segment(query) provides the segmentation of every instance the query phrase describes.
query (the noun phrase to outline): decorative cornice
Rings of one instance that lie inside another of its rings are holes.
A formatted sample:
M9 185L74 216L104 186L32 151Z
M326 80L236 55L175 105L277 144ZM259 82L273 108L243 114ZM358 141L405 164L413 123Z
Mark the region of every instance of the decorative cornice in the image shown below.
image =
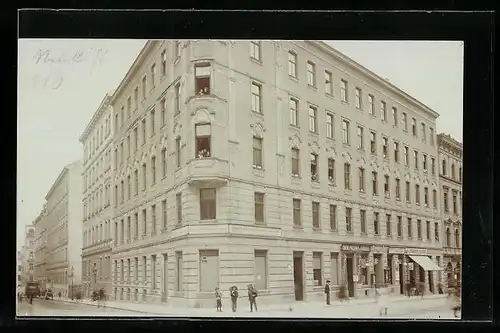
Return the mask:
M79 142L83 144L86 140L103 114L108 108L110 106L111 96L114 92L115 91L109 91L102 100L99 106L89 122L86 127L79 139Z

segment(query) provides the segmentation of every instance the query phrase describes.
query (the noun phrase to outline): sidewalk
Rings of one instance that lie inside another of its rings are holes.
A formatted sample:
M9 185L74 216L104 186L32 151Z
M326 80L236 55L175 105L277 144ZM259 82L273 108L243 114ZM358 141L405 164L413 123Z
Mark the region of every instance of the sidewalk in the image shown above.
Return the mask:
M233 314L229 309L228 305L224 303L224 312L217 312L211 308L183 308L175 307L165 304L152 304L122 301L106 301L106 308L114 309L132 311L145 315L191 317L221 316L226 317L230 314L237 316L253 316L257 317L261 316L312 317L320 317L324 316L329 317L332 312L332 308L335 308L335 316L343 314L348 317L355 315L358 317L360 312L368 311L372 312L374 308L378 308L374 298L365 298L363 299L354 299L343 302L336 300L331 302L331 305L327 305L323 302L294 302L287 304L278 304L259 307L259 312L250 313L247 302L242 300L238 302L238 312ZM446 295L428 295L423 297L415 296L409 297L401 295L388 296L386 301L392 309L401 308L406 311L413 308L420 309L435 303L441 299L445 305ZM88 299L78 301L65 298L54 298L54 301L60 301L64 302L89 305L97 307L97 302L92 302Z

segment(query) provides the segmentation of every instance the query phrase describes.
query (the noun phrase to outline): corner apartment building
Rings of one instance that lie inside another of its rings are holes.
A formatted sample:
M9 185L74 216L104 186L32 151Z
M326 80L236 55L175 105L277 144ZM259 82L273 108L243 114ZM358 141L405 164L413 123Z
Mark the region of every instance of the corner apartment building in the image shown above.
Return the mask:
M46 271L47 229L47 224L48 220L44 219L47 213L47 206L48 205L44 204L43 208L35 219L32 224L35 229L35 233L33 246L34 256L34 280L40 283L41 290L45 290L47 281Z
M113 132L112 123L113 116L110 104L111 92L104 97L89 123L85 129L79 140L83 147L83 189L82 204L83 208L82 223L83 236L82 243L82 269L83 292L85 296L90 296L93 290L104 288L107 294L111 294L111 251L112 247L111 230L111 223L113 215L111 204L111 190L113 182L111 169Z
M61 292L62 296L70 296L73 287L79 288L81 284L81 260L82 238L82 165L81 161L76 161L64 167L46 195L46 213L44 219L46 231L45 264L45 275L47 282L46 286L56 294Z
M443 206L442 211L442 218L445 238L443 236L444 265L446 272L446 283L451 284L460 281L462 253L461 249L462 227L462 167L463 145L454 139L448 134L438 134L438 150L440 165L440 182Z
M403 294L405 283L425 282L426 289L434 292L442 256L438 199L437 148L435 131L438 114L391 84L322 42L298 41L148 41L111 99L115 113L114 159L115 181L113 196L115 208L113 231L113 292L117 299L167 303L197 307L212 306L214 287L226 291L235 284L243 291L250 282L260 289L260 303L322 298L324 281L331 280L334 288L345 285L351 297L366 297L374 284Z
M22 275L22 281L24 285L26 282L30 282L34 280L34 250L35 230L34 226L30 225L25 227L25 236L23 248L22 253L22 268L23 266Z

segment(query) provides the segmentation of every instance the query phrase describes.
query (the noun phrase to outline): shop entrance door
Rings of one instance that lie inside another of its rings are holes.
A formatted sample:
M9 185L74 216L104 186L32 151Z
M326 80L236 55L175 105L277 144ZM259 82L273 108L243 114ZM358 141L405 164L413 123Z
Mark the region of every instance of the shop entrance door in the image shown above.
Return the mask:
M405 288L404 290L405 283L404 266L402 263L400 264L399 265L399 272L400 290L400 294L405 294Z
M433 275L434 275L433 271L428 271L428 281L429 289L430 293L435 293L434 284L434 280Z
M353 258L351 257L347 257L346 262L347 260L346 270L347 268L347 276L348 292L349 298L354 297L354 289L353 270Z
M303 287L303 253L301 252L294 252L293 255L293 268L294 280L295 300L298 301L303 301L304 297L303 292L304 294Z

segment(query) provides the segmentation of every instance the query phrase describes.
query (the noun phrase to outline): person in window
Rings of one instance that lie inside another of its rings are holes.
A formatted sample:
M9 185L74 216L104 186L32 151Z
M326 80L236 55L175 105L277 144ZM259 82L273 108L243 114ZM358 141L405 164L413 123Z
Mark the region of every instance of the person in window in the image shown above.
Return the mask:
M330 294L331 290L330 285L330 280L327 280L325 286L324 291L326 295L326 304L329 305L330 305Z
M237 306L237 300L239 295L237 287L233 285L230 289L230 294L232 306L232 311L235 312L236 312Z
M215 292L216 302L217 312L222 312L222 304L221 297L222 299L222 294L219 288L217 288L219 287L215 288Z
M252 313L253 311L254 306L256 311L257 311L256 298L258 294L256 289L255 288L252 284L249 284L248 287L248 296L250 304L250 309Z

